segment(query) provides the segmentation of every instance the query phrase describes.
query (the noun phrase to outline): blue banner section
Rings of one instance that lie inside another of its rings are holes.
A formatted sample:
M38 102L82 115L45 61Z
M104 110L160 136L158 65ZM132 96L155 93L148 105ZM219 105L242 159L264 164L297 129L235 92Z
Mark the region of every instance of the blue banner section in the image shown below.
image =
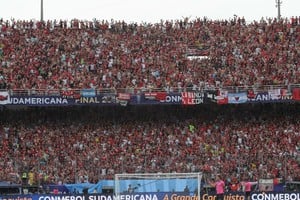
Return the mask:
M127 191L129 185L133 188L135 192L156 192L158 191L163 192L167 192L170 190L178 192L183 191L186 186L191 190L189 191L193 191L197 190L197 186L198 184L197 179L172 179L175 181L171 181L166 179L157 180L157 179L142 180L144 179L137 179L135 180L120 180L119 183L119 189L122 193L123 192ZM115 182L111 180L103 180L95 184L84 183L82 184L67 184L65 185L67 189L71 192L76 191L81 193L83 189L88 188L88 192L91 193L101 193L103 190L103 188L114 188L114 186Z
M198 180L196 179L172 179L172 181L171 181L167 179L152 179L142 180L138 179L136 180L120 180L119 187L120 185L120 191L127 191L129 184L133 187L135 192L156 192L158 191L163 192L167 192L171 190L174 191L178 192L183 191L186 186L192 191L196 191L198 186Z
M96 96L96 92L95 89L83 89L80 91L80 95L83 97L95 97Z
M235 104L246 103L248 99L247 98L247 94L246 92L243 92L239 93L228 93L228 103L231 104Z
M72 193L82 193L84 189L88 188L88 193L102 193L104 188L114 188L114 181L112 180L102 180L104 181L100 181L96 184L85 183L75 184L65 184L65 186L71 194Z

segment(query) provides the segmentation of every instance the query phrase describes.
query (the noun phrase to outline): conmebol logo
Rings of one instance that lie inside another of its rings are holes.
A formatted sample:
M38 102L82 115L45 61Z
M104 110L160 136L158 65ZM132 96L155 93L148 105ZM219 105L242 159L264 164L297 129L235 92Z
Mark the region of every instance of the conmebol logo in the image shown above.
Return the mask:
M251 199L254 200L300 200L300 193L255 193L251 195Z

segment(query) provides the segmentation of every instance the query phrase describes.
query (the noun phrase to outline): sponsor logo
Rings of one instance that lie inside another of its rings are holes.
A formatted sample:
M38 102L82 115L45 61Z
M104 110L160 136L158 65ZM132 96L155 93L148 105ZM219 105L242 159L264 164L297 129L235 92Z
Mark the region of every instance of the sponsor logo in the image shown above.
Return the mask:
M68 99L61 97L11 97L10 99L10 103L14 105L54 105L69 104Z
M251 200L300 200L300 193L258 193L260 194L255 193L251 195Z

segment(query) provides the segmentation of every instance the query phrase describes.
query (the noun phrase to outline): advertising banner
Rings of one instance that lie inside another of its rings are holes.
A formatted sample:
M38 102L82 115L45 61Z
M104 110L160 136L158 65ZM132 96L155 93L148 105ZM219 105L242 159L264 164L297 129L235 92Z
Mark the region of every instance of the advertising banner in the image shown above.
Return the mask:
M204 102L204 93L198 92L183 92L181 93L182 99L182 104L185 105L194 105L203 104Z
M74 99L58 96L10 96L10 97L7 104L10 105L37 106L62 106L74 104Z
M81 96L80 98L76 99L75 100L75 104L83 104L81 105L86 104L86 105L89 104L101 104L102 102L102 98L101 96L89 97L85 97Z
M273 179L259 179L259 190L262 191L273 191L274 187L273 189L274 186Z
M288 93L286 89L274 89L266 91L259 91L249 90L245 92L232 93L225 90L211 90L195 92L195 91L175 93L163 92L147 92L135 94L125 93L106 93L96 94L95 89L86 89L75 91L62 91L61 94L45 96L39 95L28 96L22 95L10 95L8 91L0 91L0 105L9 105L32 106L57 106L80 105L116 105L120 106L133 105L189 105L193 106L203 104L231 104L254 103L272 103L300 101L300 88L294 88L292 93Z
M256 92L252 91L248 92L247 96L248 98L248 102L254 103L257 102L263 102L267 103L274 102L292 102L292 94L287 93L286 90L279 90L281 91L275 90L268 90L270 91L262 92Z
M142 94L134 95L131 99L130 104L137 105L141 104L146 105L160 104L161 105L170 104L174 104L174 105L178 104L182 104L182 98L181 93L176 93L158 92L147 92Z
M163 105L167 104L170 105L170 104L177 105L197 105L205 103L207 98L205 93L203 92L185 92L177 93L157 92L145 92L147 93L135 94L137 95L132 95L130 100L130 104L137 105L139 104L148 105L158 104Z
M45 194L18 195L0 196L0 200L61 200L117 200L115 199L122 200L216 200L217 198L216 193L206 193L200 194L200 199L196 194L180 192L156 192L154 193L131 193L121 194L117 196L110 194L58 194L60 195ZM250 194L250 200L300 200L300 192L283 193L285 192L255 192ZM230 193L228 192L223 195L223 200L246 200L244 192L234 192Z
M59 96L10 96L5 93L6 94L2 94L2 99L0 99L0 104L5 105L10 105L31 106L58 106L79 105L118 105L116 101L116 95L114 94L103 94L92 97L92 96ZM1 98L1 93L0 96Z
M251 194L251 200L300 200L300 193L299 191L297 192L288 192L290 193L281 192L275 193L277 192L262 192L256 193L256 192Z
M106 94L101 94L93 97L91 96L84 97L82 96L79 98L74 100L75 104L78 105L118 105L117 101L116 100L116 95L114 94L104 93Z
M122 106L127 106L131 99L131 94L129 93L118 93L118 95L116 101L118 103Z
M205 103L213 103L213 104L217 103L217 99L216 98L218 94L219 93L215 90L207 90L204 92L205 98Z
M160 102L165 100L168 93L166 92L145 92L147 93L143 93L144 99L147 100L153 100L160 101Z

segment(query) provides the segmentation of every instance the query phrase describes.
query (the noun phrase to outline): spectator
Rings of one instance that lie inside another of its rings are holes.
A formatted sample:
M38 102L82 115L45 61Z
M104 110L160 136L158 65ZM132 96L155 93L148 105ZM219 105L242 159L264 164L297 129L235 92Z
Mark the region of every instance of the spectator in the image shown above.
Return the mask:
M190 192L188 185L186 185L183 191L183 192L188 193Z
M252 190L252 182L251 184L250 180L244 180L246 181L242 182L242 186L245 188L243 189L245 193L245 196L246 200L249 200L250 199L250 195Z
M129 184L128 188L127 192L128 190L128 193L133 193L134 192L134 188L130 185L132 184Z
M217 200L222 200L225 192L225 182L221 179L220 175L216 175L216 181L214 182L209 181L210 185L213 187L215 187L217 196Z

